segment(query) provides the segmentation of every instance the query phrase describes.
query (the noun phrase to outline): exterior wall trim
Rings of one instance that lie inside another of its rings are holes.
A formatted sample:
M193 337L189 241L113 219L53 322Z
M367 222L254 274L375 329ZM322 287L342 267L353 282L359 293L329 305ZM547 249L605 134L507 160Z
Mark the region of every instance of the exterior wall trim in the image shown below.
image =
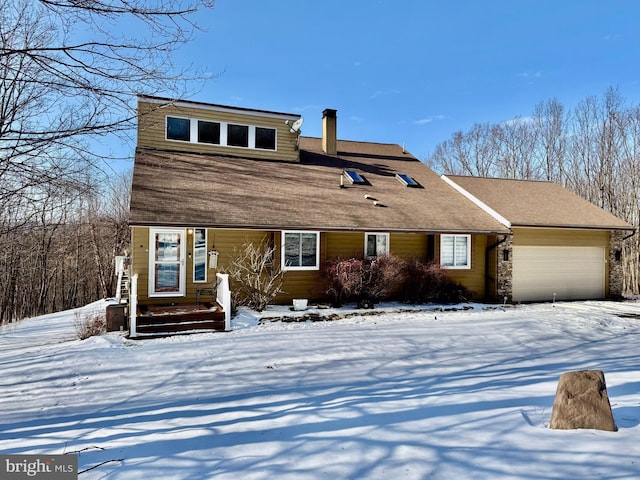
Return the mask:
M296 120L302 117L296 114L291 114L280 112L275 112L263 110L258 110L240 107L232 107L214 104L196 102L181 100L174 100L158 97L139 95L139 100L147 103L161 105L170 105L178 107L193 108L199 108L205 110L229 113L238 113L246 115L251 115L259 117L278 118L285 120Z

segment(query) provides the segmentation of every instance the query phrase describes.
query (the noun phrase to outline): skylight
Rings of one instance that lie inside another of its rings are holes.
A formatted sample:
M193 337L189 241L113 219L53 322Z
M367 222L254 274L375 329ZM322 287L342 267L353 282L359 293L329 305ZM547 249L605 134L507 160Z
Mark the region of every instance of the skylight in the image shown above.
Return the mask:
M353 170L346 170L343 172L344 176L348 179L350 183L355 184L364 184L365 182L363 178L361 177L359 173Z
M396 178L404 185L408 187L418 187L419 185L413 178L408 175L402 173L398 173L397 175L396 173Z

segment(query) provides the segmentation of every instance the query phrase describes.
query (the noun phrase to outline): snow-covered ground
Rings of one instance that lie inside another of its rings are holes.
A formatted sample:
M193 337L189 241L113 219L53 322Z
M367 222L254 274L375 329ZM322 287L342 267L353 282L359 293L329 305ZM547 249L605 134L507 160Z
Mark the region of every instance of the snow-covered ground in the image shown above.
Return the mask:
M640 318L618 316L640 314L640 302L576 302L485 310L479 305L468 311L445 312L423 311L352 317L332 322L257 324L256 315L246 311L234 321L234 332L131 341L116 333L81 341L74 339L73 312L43 316L0 329L0 454L81 452L78 463L82 471L102 462L109 462L80 476L84 479L331 479L640 479ZM559 431L548 428L558 378L562 372L582 369L604 369L618 432L590 430ZM102 310L106 304L100 302L84 308Z

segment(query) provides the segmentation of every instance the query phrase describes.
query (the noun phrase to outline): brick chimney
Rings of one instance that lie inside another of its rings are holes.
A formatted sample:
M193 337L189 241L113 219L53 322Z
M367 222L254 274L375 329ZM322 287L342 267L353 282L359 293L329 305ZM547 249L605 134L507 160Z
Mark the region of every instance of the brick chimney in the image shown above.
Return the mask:
M331 109L326 109L323 111L322 128L322 146L323 152L329 155L337 155L337 110Z

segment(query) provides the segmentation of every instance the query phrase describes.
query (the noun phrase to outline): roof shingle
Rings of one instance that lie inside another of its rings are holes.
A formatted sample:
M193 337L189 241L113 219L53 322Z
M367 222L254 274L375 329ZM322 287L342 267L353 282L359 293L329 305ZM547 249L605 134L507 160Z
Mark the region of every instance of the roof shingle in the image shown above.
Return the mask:
M616 229L634 229L631 225L555 183L547 181L538 181L445 175L445 176L505 218L514 226Z
M136 153L131 203L131 225L194 225L208 227L279 229L363 230L421 232L507 232L506 228L444 182L430 169L397 145L360 142L338 141L338 152L336 156L323 155L319 138L300 137L300 163L262 160L232 156L195 154L139 148ZM340 177L347 168L358 171L368 183L364 185L352 185L345 181L345 187L340 189ZM414 178L422 188L407 188L394 177L398 173L404 173ZM384 206L374 206L374 199Z

